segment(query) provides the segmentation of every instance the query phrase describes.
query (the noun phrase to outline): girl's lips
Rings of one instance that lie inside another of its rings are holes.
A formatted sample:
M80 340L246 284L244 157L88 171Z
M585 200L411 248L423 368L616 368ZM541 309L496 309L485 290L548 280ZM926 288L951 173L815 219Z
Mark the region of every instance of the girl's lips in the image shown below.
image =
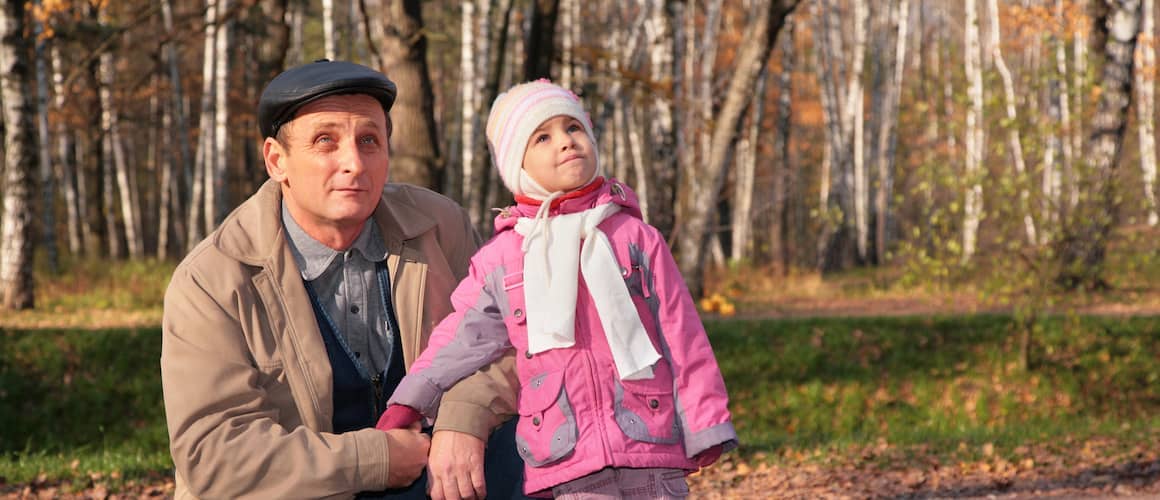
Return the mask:
M570 162L574 160L581 159L583 158L583 155L575 154L565 157L560 163L560 165Z

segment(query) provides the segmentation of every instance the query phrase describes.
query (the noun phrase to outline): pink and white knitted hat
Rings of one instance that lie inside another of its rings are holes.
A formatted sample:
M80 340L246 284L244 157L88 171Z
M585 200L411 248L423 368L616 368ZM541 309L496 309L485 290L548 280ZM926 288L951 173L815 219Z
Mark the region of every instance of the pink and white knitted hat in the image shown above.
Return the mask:
M552 83L547 78L518 84L498 96L492 104L486 127L486 134L494 163L504 183L513 194L538 199L546 198L550 194L526 174L522 168L523 159L530 136L542 123L556 116L565 115L578 119L595 146L596 142L589 116L578 97L572 92ZM602 173L598 159L594 178Z

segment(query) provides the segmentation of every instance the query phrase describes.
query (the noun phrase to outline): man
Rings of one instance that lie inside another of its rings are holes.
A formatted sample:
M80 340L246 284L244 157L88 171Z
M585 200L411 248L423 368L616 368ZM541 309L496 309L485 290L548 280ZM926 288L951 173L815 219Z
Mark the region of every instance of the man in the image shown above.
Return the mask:
M175 271L165 297L161 367L166 414L177 485L176 498L301 498L346 497L370 491L396 498L425 497L425 481L415 481L427 465L432 498L509 497L521 470L508 422L483 450L490 432L515 411L515 377L512 356L464 380L444 396L432 439L414 428L382 432L373 427L396 383L425 346L432 327L451 311L450 293L467 272L469 260L480 242L462 208L438 194L412 186L387 184L391 124L388 113L396 97L396 86L381 73L356 64L323 60L291 69L271 80L260 99L257 116L264 139L262 152L270 179L191 252Z

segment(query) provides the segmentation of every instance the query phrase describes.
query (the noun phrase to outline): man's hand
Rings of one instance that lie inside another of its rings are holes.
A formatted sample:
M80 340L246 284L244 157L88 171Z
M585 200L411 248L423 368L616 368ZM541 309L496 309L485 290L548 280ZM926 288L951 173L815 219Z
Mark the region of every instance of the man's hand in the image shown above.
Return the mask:
M419 422L414 422L409 428L389 430L385 432L388 442L389 463L388 480L387 488L398 488L407 486L414 482L419 477L427 463L427 456L431 446L430 438L425 434L419 432Z
M435 431L432 442L428 466L428 478L429 494L433 500L482 499L486 496L486 487L483 467L485 445L484 441L470 434L447 430Z

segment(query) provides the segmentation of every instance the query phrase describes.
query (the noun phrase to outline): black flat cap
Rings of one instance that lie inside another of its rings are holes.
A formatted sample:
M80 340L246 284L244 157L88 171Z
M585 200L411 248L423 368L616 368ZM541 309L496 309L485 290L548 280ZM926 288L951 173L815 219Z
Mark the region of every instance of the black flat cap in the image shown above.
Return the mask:
M349 62L320 60L292 68L276 76L263 91L258 104L258 123L263 137L274 137L281 126L292 120L299 109L304 105L319 98L341 94L365 94L376 98L381 104L385 113L389 113L397 94L396 85L380 72L365 66Z

